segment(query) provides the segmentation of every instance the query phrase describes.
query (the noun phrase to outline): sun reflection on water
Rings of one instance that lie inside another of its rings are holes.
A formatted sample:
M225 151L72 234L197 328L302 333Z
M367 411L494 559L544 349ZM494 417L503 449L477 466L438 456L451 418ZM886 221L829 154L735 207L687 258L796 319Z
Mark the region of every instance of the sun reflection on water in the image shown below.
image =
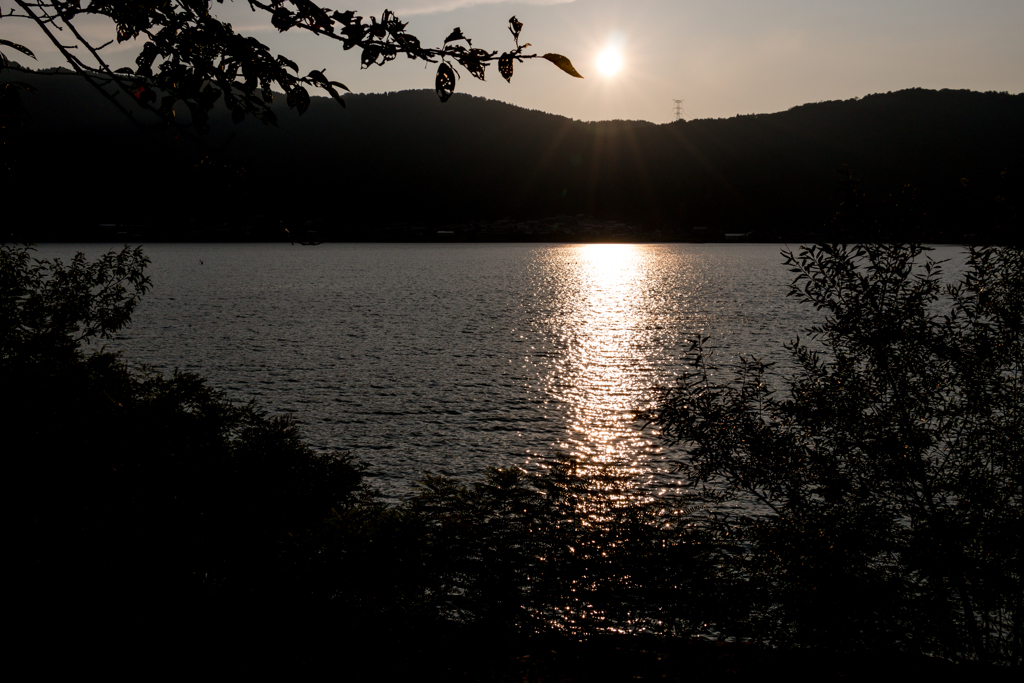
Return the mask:
M549 393L564 403L567 413L567 432L563 448L573 455L583 472L627 479L634 486L643 484L651 474L643 461L654 446L634 425L631 418L642 397L650 385L648 349L661 348L663 342L653 339L660 329L648 300L650 255L644 248L636 245L597 244L573 247L558 325L560 337L567 351L562 362L547 379Z

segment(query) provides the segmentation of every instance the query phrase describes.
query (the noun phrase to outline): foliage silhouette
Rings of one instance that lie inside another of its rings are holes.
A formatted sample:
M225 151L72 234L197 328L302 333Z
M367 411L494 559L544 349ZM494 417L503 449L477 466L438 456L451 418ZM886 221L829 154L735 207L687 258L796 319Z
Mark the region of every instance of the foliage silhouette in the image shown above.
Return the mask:
M81 346L88 338L107 338L125 326L149 281L143 271L146 261L139 250L114 251L89 264L80 255L67 264L32 259L29 249L4 245L0 249L0 381L5 393L5 444L11 481L18 484L14 497L15 539L11 555L18 584L30 601L23 616L26 632L54 633L55 627L75 631L74 644L87 650L106 640L138 639L156 647L160 637L179 637L185 628L197 634L231 625L232 634L218 636L224 644L275 626L286 614L308 612L318 591L308 582L319 546L315 532L334 511L355 508L366 500L359 470L343 455L316 455L300 441L295 427L288 419L271 417L252 405L237 405L193 375L177 374L170 377L130 370L114 355L102 352L84 353Z
M428 520L444 598L441 610L451 618L483 624L498 631L538 634L553 630L578 637L604 633L645 631L666 634L691 634L708 616L711 607L703 602L715 581L716 544L712 532L690 527L682 504L673 500L651 501L638 496L622 483L598 476L578 474L571 463L557 462L542 473L530 475L518 470L491 470L485 482L467 487L445 478L426 478L421 494L411 501L411 509Z
M772 514L744 519L752 549L744 563L758 602L750 617L753 631L774 644L847 649L899 649L937 653L949 658L1020 665L1021 660L1024 461L1019 442L1024 426L1024 253L1014 248L972 248L962 281L943 288L941 265L925 257L921 246L880 245L864 246L821 245L785 255L796 277L789 294L825 313L824 323L809 329L809 342L794 341L790 349L799 370L785 380L786 395L775 395L768 366L745 358L734 380L721 380L701 338L691 348L692 369L661 394L659 407L642 415L667 441L688 447L679 467L693 485L706 485L722 500L743 494L771 509Z
M143 272L149 261L139 248L107 253L90 264L80 252L66 267L60 259L39 262L33 259L29 250L2 245L3 264L0 285L4 297L0 301L0 362L6 363L30 359L36 361L66 360L78 354L80 345L95 338L108 339L128 324L138 302L151 286L151 281Z
M191 115L191 124L201 133L209 130L209 112L221 97L237 123L249 115L267 124L278 120L271 107L274 87L282 89L288 106L303 114L310 106L310 90L325 92L344 108L345 100L339 91L349 89L339 81L329 80L323 69L310 71L303 77L296 63L282 54L275 57L268 47L252 36L241 35L211 13L211 0L94 0L83 7L81 0L14 0L20 12L9 15L33 21L76 72L100 90L108 100L127 115L131 111L103 84L115 84L121 93L166 121L172 121L177 103L185 104ZM252 10L269 14L274 27L281 32L296 30L339 42L344 50L359 48L361 68L386 64L401 55L438 64L436 91L443 103L455 89L456 64L483 81L487 64L498 61L503 78L510 81L515 62L538 58L548 60L570 75L581 78L567 58L556 54L524 54L529 43L518 43L523 24L514 16L508 21L516 47L501 54L475 47L456 27L439 48L423 47L418 39L406 31L407 24L388 10L366 22L353 11L335 12L309 0L245 0ZM102 53L116 38L118 44L141 38L145 41L135 61L136 67L112 68ZM94 45L79 28L79 22L91 16L107 17L114 23L116 34L108 43ZM70 36L81 50L76 53L62 36ZM3 44L19 49L7 40Z

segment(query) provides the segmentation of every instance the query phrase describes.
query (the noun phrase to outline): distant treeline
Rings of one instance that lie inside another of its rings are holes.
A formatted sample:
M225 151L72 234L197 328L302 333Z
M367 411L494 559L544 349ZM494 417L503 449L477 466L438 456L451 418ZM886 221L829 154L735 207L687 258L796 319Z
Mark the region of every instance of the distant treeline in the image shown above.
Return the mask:
M152 239L301 239L315 220L317 240L439 239L504 239L716 240L737 232L752 240L923 240L941 242L1015 242L1021 228L1024 94L918 89L799 106L782 113L657 124L634 121L582 122L461 94L442 106L431 91L348 96L346 110L327 98L316 98L301 119L285 106L283 95L275 107L281 124L271 128L249 120L234 125L224 110L212 119L213 132L196 143L190 136L151 124L136 126L77 77L11 71L3 78L30 83L36 92L22 93L23 115L6 115L9 195L5 210L18 236L31 239L82 239L128 233Z

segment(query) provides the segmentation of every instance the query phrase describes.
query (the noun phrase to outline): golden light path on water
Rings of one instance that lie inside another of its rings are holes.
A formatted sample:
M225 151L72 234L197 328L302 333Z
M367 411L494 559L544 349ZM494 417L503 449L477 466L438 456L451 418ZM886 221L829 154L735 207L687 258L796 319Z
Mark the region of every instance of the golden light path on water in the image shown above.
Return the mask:
M640 401L648 394L653 380L646 350L661 347L663 343L653 338L663 334L649 298L650 286L648 269L652 267L650 250L634 245L597 244L576 246L565 264L561 306L554 324L567 352L547 379L547 392L566 405L567 433L561 449L573 454L579 468L586 473L628 478L632 486L643 485L650 477L650 469L643 461L654 447L649 437L638 430L632 419Z
M756 354L786 372L791 359L782 346L818 317L786 295L791 276L782 266L777 247L768 245L326 244L314 251L281 245L148 245L155 288L136 312L131 329L109 343L132 361L164 371L198 371L230 394L295 416L309 445L321 452L346 451L374 466L368 477L393 501L412 495L425 472L475 481L491 467L543 468L553 462L574 462L596 474L619 474L634 492L645 497L682 493L678 466L687 446L666 444L631 419L637 409L653 406L653 387L671 385L688 367L688 339L704 335L722 372L730 372L737 354ZM76 245L40 246L40 256L68 258ZM93 258L108 247L89 244Z

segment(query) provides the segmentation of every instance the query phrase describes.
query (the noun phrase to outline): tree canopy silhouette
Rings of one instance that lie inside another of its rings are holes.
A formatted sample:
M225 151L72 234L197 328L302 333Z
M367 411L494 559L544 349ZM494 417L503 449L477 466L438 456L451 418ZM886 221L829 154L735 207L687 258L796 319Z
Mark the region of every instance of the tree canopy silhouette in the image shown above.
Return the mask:
M195 375L176 373L171 377L131 369L114 354L87 349L88 340L109 338L127 326L137 303L151 285L144 271L148 261L139 248L112 251L90 263L81 253L67 262L34 258L31 248L0 244L0 378L7 414L4 448L11 456L9 476L19 484L11 505L17 519L11 552L17 582L27 599L18 618L32 634L70 628L78 633L69 646L76 656L102 652L101 638L123 645L129 661L141 661L145 645L227 621L233 626L216 636L232 642L245 623L288 623L284 615L304 608L324 593L308 579L319 553L318 528L331 516L344 512L351 519L365 498L361 472L344 453L317 454L301 442L295 425L285 417L271 416L253 404L237 404ZM24 645L33 653L39 645L32 637ZM332 537L348 538L335 528Z
M192 124L200 133L208 129L209 112L221 97L236 123L249 115L270 124L277 120L270 107L276 87L284 92L288 105L302 114L310 105L310 90L320 90L345 106L340 90L349 91L343 83L329 78L321 68L302 75L298 64L284 55L273 55L269 47L252 36L241 34L212 13L210 0L16 0L9 16L33 21L77 73L105 92L107 98L126 114L129 108L103 87L110 84L165 120L173 119L175 105L182 102L192 115ZM510 82L515 63L530 59L545 59L572 76L582 78L566 57L554 53L526 54L529 43L519 43L523 24L514 16L508 21L515 47L500 54L477 47L456 26L440 47L425 47L390 9L368 20L352 11L337 12L309 0L244 0L253 11L270 14L271 24L280 31L306 31L320 38L339 41L343 50L359 49L361 69L386 64L401 55L438 64L434 87L441 102L447 101L455 90L459 66L483 81L488 64L497 61L500 75ZM114 68L103 52L108 46L134 40L144 41L132 67ZM97 45L80 30L81 20L97 16L107 17L114 22L115 33L108 42ZM27 47L5 40L1 44L35 58Z
M928 258L921 245L818 245L783 254L795 277L789 295L823 312L825 319L789 346L797 368L782 380L784 392L775 394L770 368L756 359L741 359L736 376L722 379L701 337L693 342L690 370L672 387L662 390L658 407L643 414L667 442L686 446L679 470L712 501L746 495L772 512L744 520L751 540L750 586L765 586L765 602L750 613L757 632L777 645L930 652L951 659L1021 665L1021 562L1024 470L1019 439L1024 430L1024 253L1015 248L971 248L961 277L953 284L944 284L941 263Z

